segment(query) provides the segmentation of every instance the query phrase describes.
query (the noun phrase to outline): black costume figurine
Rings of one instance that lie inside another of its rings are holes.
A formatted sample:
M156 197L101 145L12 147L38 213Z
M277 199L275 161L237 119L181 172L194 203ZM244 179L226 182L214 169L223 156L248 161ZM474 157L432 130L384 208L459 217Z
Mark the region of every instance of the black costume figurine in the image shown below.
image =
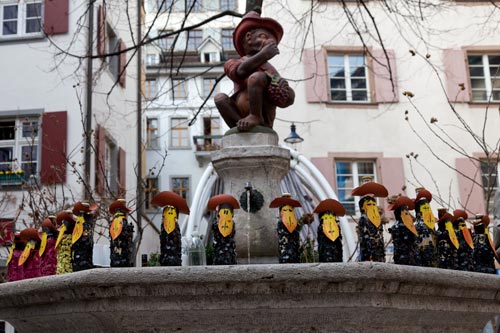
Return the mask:
M474 247L472 237L469 230L466 225L466 220L468 216L465 210L455 209L453 216L453 226L459 242L459 247L457 251L457 269L465 271L474 271L473 249Z
M18 265L23 265L24 279L36 278L41 276L40 263L41 263L39 251L40 249L41 239L39 234L37 230L33 228L26 228L20 232L21 239L23 239L27 242L24 250L19 259Z
M58 237L56 241L57 257L57 266L56 275L64 274L73 272L73 256L71 242L72 244L72 235L76 221L74 216L71 210L66 211L62 211L57 214L56 219L58 225L61 225L58 232Z
M207 206L207 210L215 210L217 213L217 218L213 221L212 226L214 253L214 265L233 265L237 263L236 261L235 242L234 240L235 230L233 218L234 209L239 209L240 206L237 200L232 196L228 194L220 194L209 199Z
M133 238L134 228L132 224L127 221L127 214L132 210L127 207L125 199L118 199L109 205L109 211L113 216L109 229L110 237L110 267L133 267L132 252L133 254Z
M416 218L415 227L418 234L417 241L418 253L416 259L416 263L418 266L429 267L437 267L436 250L436 243L435 218L430 207L430 203L432 200L432 194L427 190L423 188L416 188L415 210Z
M40 247L41 269L41 275L44 276L55 275L57 268L57 250L55 246L58 234L56 223L56 216L48 216L42 223L42 239Z
M361 211L361 216L356 227L359 241L360 252L359 257L359 261L368 261L385 262L385 247L383 233L383 228L381 218L375 197L387 197L388 193L387 189L383 185L370 181L372 177L363 177L363 184L355 189L351 192L351 196L361 196L359 203L359 207Z
M97 209L97 205L91 205L88 203L79 201L74 204L73 213L77 216L72 235L73 268L74 272L93 268L93 248L94 242L93 238L95 221L94 218L94 214Z
M394 263L404 265L415 265L418 251L417 240L418 234L413 223L413 219L408 210L414 210L414 201L406 196L399 196L387 209L394 211L394 215L396 220L393 226L389 230L392 236L394 251Z
M473 236L474 250L473 254L475 267L475 271L483 273L496 274L495 263L495 254L494 247L491 240L488 229L488 226L490 222L490 218L486 215L476 215L474 223L474 234Z
M337 217L344 216L345 214L345 209L339 201L332 199L327 199L320 202L313 212L319 215L318 216L320 221L317 232L318 236L318 244L319 262L343 262L343 257L342 238L340 225L338 224Z
M7 272L7 281L14 281L23 280L24 276L23 265L19 265L19 260L24 250L26 245L26 241L20 237L20 232L16 232L14 236L13 244L12 244L6 264L8 265Z
M185 199L173 192L169 191L164 191L159 193L152 199L151 203L157 206L164 207L163 212L163 217L160 235L160 257L159 261L161 266L181 266L182 262L182 244L181 235L178 223L178 213L189 214L189 208Z
M279 244L279 263L300 263L300 254L299 250L300 246L300 235L297 227L298 223L295 215L294 208L297 207L301 207L300 202L294 199L292 199L290 194L283 194L282 197L276 198L270 203L269 208L279 208L280 217L278 223L277 228Z
M437 210L439 219L438 223L437 240L437 267L447 269L457 269L458 262L457 251L459 247L459 243L452 224L453 216L447 212L445 208L441 208Z

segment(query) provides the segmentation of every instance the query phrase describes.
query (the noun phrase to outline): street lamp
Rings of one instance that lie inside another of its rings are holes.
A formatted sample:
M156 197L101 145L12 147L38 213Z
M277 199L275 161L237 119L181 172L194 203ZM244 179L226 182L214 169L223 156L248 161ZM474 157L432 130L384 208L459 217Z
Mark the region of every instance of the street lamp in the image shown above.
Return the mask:
M303 138L299 136L296 132L296 127L294 123L292 123L290 127L291 127L291 133L283 140L287 143L293 144L303 142L304 140Z

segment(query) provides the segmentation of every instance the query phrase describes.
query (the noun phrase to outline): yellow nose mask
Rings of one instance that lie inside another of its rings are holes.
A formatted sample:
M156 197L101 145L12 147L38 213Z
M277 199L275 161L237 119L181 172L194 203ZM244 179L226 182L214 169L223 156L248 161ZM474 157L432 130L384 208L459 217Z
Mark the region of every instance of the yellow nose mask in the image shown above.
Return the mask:
M291 233L296 229L297 225L297 220L294 213L294 209L291 205L286 205L281 208L280 213L282 221L285 226L290 233Z
M371 200L366 200L363 204L362 208L365 212L368 218L372 224L378 228L379 227L381 223L381 219L376 202L375 202Z
M445 223L445 227L448 232L450 240L457 250L459 247L459 242L455 232L451 221L449 221Z
M401 213L401 218L404 225L416 236L418 236L418 233L413 223L413 220L408 210L403 210Z
M331 241L335 241L340 235L340 231L338 225L336 221L336 217L334 214L330 213L324 213L321 218L323 222L323 232Z
M166 206L163 212L163 226L168 235L169 234L175 229L175 228L177 220L177 213L175 208L171 206Z
M219 232L224 236L222 237L226 237L230 235L233 229L233 214L229 208L221 208L218 212L218 226Z
M427 227L433 230L435 229L435 218L433 214L429 203L425 203L420 207L421 215L422 213L422 218Z

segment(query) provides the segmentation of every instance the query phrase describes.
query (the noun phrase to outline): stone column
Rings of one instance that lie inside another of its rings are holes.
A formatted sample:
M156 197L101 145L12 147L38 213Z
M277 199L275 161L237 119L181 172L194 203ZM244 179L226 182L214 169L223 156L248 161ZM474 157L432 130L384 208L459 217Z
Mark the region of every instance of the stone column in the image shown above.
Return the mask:
M246 193L245 186L249 181L253 188L262 194L264 202L260 210L254 213L248 213L243 209L236 210L234 219L236 231L235 236L237 259L238 264L248 264L248 255L250 251L250 263L278 263L277 213L276 209L268 208L270 202L276 197L281 196L280 183L290 170L290 155L288 150L278 146L278 134L272 130L259 125L250 132L240 133L234 130L228 131L222 140L222 149L213 153L212 158L212 163L217 173L224 180L224 191L239 200L242 194Z

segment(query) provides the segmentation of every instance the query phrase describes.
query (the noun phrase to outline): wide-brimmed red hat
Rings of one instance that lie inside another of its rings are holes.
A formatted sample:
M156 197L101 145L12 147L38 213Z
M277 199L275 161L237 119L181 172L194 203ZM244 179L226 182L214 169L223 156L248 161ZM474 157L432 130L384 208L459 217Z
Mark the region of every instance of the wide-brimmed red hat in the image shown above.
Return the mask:
M465 210L459 209L455 209L453 213L453 222L454 222L460 218L464 218L462 219L467 220L468 216L467 212Z
M76 222L75 218L72 211L70 210L66 210L58 213L56 217L57 224L60 225L64 222L62 221L66 221L74 223Z
M43 231L43 228L48 228L52 230L53 231L57 232L57 228L54 222L55 219L55 217L53 221L49 216L48 218L44 219L41 226Z
M210 198L207 205L207 209L210 210L216 210L218 206L222 204L226 204L230 205L233 209L237 209L241 208L237 200L232 196L228 194L219 194L221 195L216 195Z
M475 220L473 224L475 225L479 225L481 224L485 226L483 227L487 227L490 223L490 219L488 215L476 215L476 216Z
M407 206L409 211L414 209L414 201L411 199L405 196L400 196L391 204L387 207L388 209L393 211L403 206Z
M254 29L260 28L268 30L275 36L278 45L283 35L283 29L281 25L275 20L271 18L262 18L258 12L254 11L250 11L243 17L241 21L235 29L233 35L233 42L236 50L240 56L245 56L245 51L244 46L246 33Z
M386 197L388 196L388 192L386 188L381 184L374 182L367 182L352 190L351 195L356 196L363 196L368 195L376 197Z
M420 199L425 198L429 204L432 200L432 194L427 190L423 188L419 190L418 191L415 199L415 203L419 201Z
M324 212L329 211L333 212L336 216L344 216L345 214L345 209L342 204L338 201L334 199L325 199L318 204L314 210L313 213L320 214Z
M126 200L124 199L118 199L109 205L109 212L114 215L119 208L122 212L129 212L133 209L127 207L126 204Z
M446 220L453 221L453 215L449 214L451 213L446 212L445 213L444 212L440 218L439 217L438 223L445 222Z
M169 191L163 191L154 196L150 204L162 207L167 206L173 206L181 213L188 215L190 211L188 206L186 200L179 195L173 192Z
M24 241L28 241L31 240L40 241L41 239L39 234L37 230L33 228L26 228L20 232L20 236Z
M98 207L97 204L90 205L89 203L79 201L75 203L73 210L73 214L77 215L82 212L85 213L90 213L96 211Z
M301 203L298 201L294 199L292 199L290 194L284 194L280 197L276 198L270 203L269 208L278 208L283 206L288 205L292 207L302 207Z

